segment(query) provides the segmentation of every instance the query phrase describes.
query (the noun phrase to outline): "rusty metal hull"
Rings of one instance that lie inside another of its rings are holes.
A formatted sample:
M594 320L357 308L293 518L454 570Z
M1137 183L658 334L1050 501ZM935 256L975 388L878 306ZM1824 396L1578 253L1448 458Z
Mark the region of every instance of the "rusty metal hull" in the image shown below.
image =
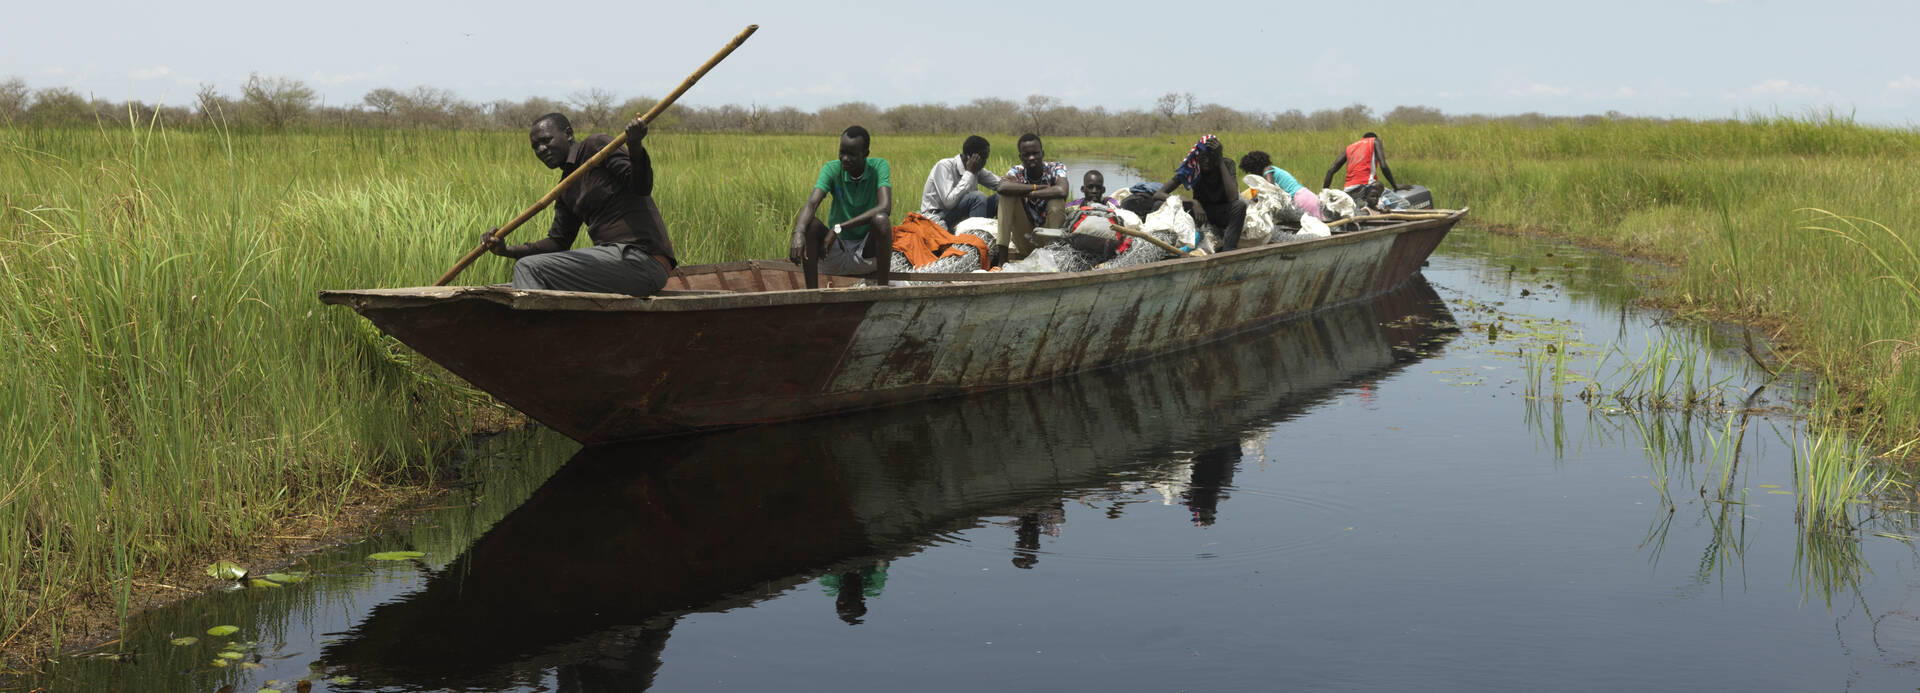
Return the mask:
M1466 210L1445 217L1380 226L1340 235L1118 269L928 286L795 289L794 269L784 263L745 263L684 269L670 286L684 289L645 299L599 294L515 290L501 287L452 287L322 292L322 301L350 306L400 341L529 416L582 443L599 443L801 418L1016 385L1159 355L1386 292L1411 277ZM730 290L700 291L719 282Z

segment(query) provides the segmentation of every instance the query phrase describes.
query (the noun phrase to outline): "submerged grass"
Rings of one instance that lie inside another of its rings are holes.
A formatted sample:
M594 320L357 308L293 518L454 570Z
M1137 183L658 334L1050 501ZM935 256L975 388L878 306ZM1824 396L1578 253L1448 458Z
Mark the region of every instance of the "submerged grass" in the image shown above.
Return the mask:
M1841 426L1820 427L1801 436L1793 457L1794 480L1799 520L1810 530L1850 534L1865 520L1856 516L1855 508L1864 508L1888 486L1888 479L1882 467L1876 463L1869 449Z
M0 639L82 598L127 601L134 575L171 568L186 557L243 543L292 515L327 512L356 489L431 473L424 463L468 428L486 399L416 358L346 310L318 306L317 289L429 284L487 228L512 217L553 183L517 136L502 133L352 130L271 134L171 130L133 121L120 127L0 129L0 345L10 356L0 368ZM1666 292L1682 307L1755 316L1784 322L1805 364L1849 385L1833 403L1900 441L1920 437L1916 230L1846 220L1916 218L1920 133L1862 127L1845 121L1788 118L1738 123L1606 122L1532 129L1504 124L1383 129L1396 175L1434 188L1441 206L1473 206L1478 223L1540 229L1677 261ZM661 176L657 193L683 260L698 262L783 255L794 214L835 145L833 137L660 134L648 138ZM1233 154L1259 147L1311 186L1355 132L1222 134ZM891 160L897 217L914 208L928 169L957 150L960 136L893 137L880 133L874 153ZM1047 138L1049 154L1121 156L1152 179L1169 174L1193 141L1188 137L1116 140ZM461 283L503 282L510 265L490 256L463 274ZM1536 367L1544 387L1568 383L1564 346ZM1012 136L995 136L994 169L1013 166ZM1649 374L1661 383L1695 382L1693 373ZM515 236L521 242L543 233L544 215Z

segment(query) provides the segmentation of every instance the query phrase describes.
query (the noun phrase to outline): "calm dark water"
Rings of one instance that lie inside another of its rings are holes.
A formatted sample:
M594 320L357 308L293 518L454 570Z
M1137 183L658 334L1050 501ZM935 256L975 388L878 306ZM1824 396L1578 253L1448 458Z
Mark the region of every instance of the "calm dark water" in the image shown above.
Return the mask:
M1639 268L1616 259L1459 228L1417 282L1385 298L1162 359L1028 388L850 416L587 452L537 430L477 443L467 468L475 483L413 526L309 560L315 578L289 587L220 593L140 618L116 648L132 659L63 658L46 677L12 685L56 690L290 690L299 678L334 691L927 690L1333 690L1338 691L1913 690L1920 682L1911 516L1883 510L1850 540L1811 539L1796 522L1791 470L1798 432L1791 418L1710 410L1667 414L1530 395L1529 354L1571 351L1571 370L1609 381L1618 364L1658 343L1685 345L1737 401L1761 383L1733 332L1675 326L1633 305ZM1754 399L1760 407L1789 405L1792 391L1776 383ZM225 643L248 644L239 666L210 666ZM369 552L420 549L419 562L367 562ZM241 628L228 639L202 634L222 623Z

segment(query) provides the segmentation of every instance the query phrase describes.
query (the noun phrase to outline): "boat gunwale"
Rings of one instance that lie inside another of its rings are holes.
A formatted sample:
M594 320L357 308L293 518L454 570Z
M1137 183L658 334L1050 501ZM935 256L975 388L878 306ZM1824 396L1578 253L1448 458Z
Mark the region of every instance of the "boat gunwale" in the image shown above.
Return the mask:
M741 292L706 292L639 297L603 293L529 290L498 286L449 286L320 291L322 303L348 305L356 310L416 308L459 300L488 300L515 310L594 312L683 312L833 303L897 301L962 296L981 296L1129 280L1197 269L1195 265L1230 261L1235 264L1278 255L1285 256L1458 223L1471 208L1461 208L1448 215L1366 228L1332 236L1268 244L1197 257L1176 258L1133 266L1072 272L1034 273L1005 279L904 286L869 286ZM752 266L757 260L691 266L687 269L738 264ZM911 273L895 273L895 281L913 281Z

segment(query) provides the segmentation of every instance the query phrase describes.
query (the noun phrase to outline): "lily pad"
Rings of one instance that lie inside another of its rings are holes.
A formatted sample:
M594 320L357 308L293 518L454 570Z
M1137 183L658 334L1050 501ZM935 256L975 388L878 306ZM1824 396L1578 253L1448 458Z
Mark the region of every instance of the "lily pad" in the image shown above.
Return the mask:
M221 560L208 565L205 571L208 575L217 579L228 580L242 580L249 572L231 561Z
M342 675L328 679L328 682L339 685L351 685L357 680L351 676Z
M211 666L218 667L225 667L229 666L229 662L225 659L216 658L210 662Z
M206 631L208 635L218 637L231 635L239 631L238 627L230 625L221 625L210 628Z
M177 646L188 646L197 643L198 638L193 636L185 636L183 637L173 638L170 643Z
M277 572L268 574L262 577L267 580L284 585L297 583L303 581L308 578L308 573L304 572L284 573Z
M424 556L424 552L414 551L389 551L376 553L369 555L367 559L379 561L398 561L416 559Z
M246 656L244 652L230 651L222 651L217 656L224 659L233 660L238 660L243 658Z

